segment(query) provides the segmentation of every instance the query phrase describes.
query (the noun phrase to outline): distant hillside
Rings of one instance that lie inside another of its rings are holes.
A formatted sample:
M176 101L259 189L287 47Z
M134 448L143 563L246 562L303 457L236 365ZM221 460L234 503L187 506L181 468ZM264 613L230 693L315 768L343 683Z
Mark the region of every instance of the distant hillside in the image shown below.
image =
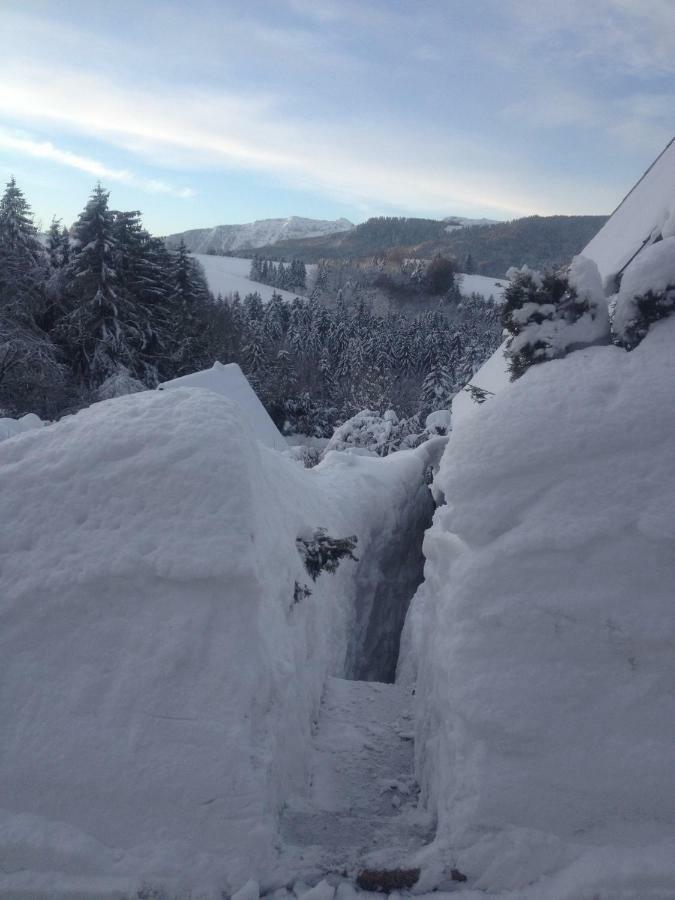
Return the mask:
M607 216L560 216L544 217L534 216L501 223L458 228L447 232L447 221L424 219L382 217L371 219L348 232L303 240L285 240L257 250L258 254L274 258L302 258L308 263L323 258L360 258L384 253L398 247L405 248L408 255L428 258L439 253L455 257L461 270L468 255L472 255L476 273L497 278L503 277L508 267L526 264L540 268L553 268L566 263L585 246L606 221Z
M293 216L285 218L260 220L251 223L217 226L213 228L193 229L185 232L173 234L165 238L168 249L176 249L182 238L189 250L194 253L223 255L246 249L254 249L262 246L273 245L282 240L302 239L348 231L354 228L353 224L346 219L330 220L318 220Z
M358 258L384 253L395 247L409 247L443 238L446 233L447 222L432 219L393 217L376 217L358 225L348 232L304 240L285 240L259 250L259 254L273 258L301 258L308 262L312 262L322 258Z
M416 249L417 255L429 257L439 253L451 255L463 264L469 254L473 259L476 273L499 278L503 276L509 267L526 264L533 268L544 269L556 268L569 262L572 257L581 251L607 220L607 216L557 216L545 217L533 216L488 226L470 227L454 230L440 239L427 242Z

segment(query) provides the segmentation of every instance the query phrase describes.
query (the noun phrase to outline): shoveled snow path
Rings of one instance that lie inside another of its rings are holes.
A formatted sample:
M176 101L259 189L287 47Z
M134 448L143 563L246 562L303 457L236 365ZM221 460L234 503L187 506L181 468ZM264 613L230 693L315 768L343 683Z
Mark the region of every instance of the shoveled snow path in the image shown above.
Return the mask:
M290 881L300 878L311 881L332 871L353 876L362 867L395 868L409 866L411 856L424 845L430 830L429 820L416 809L418 788L413 775L412 692L410 688L397 685L330 678L328 682L315 734L310 785L307 798L300 798L287 808L282 819L282 867Z

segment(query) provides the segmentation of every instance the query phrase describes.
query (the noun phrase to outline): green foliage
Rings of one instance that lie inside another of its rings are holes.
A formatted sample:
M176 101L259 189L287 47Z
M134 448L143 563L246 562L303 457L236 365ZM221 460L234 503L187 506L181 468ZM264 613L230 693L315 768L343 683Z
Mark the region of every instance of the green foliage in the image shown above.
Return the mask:
M322 572L333 574L337 571L340 561L345 558L358 561L354 553L359 538L354 535L343 538L334 538L329 536L324 528L318 528L311 539L297 538L296 543L298 550L302 557L306 569L312 580L316 581Z

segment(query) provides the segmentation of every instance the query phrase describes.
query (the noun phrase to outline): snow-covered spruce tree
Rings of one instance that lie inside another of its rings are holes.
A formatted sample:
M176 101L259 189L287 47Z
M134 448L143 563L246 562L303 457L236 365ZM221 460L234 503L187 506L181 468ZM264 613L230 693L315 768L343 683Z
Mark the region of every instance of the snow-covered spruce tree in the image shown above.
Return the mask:
M578 255L573 260L567 272L541 274L526 267L509 271L510 284L504 293L503 324L509 335L505 352L512 380L519 378L531 365L562 357L579 348L609 342L609 322L607 305L599 272L594 261Z
M170 278L171 286L168 299L169 309L170 329L173 339L171 358L172 375L180 375L209 366L214 361L207 358L207 342L204 330L205 308L211 303L205 277L198 263L191 256L182 238L178 249L172 255Z
M47 307L45 288L48 268L46 255L37 237L29 205L12 177L0 201L0 406L14 414L33 411L49 415L63 383L65 371L58 358L57 348L45 330Z
M452 376L446 365L439 360L430 370L423 382L421 394L421 412L428 413L441 409L448 408L454 392L454 385Z
M629 350L634 349L645 336L653 323L675 313L675 237L670 236L644 249L624 272L613 306L611 320L612 332L616 341Z
M139 350L143 343L143 314L125 285L120 283L114 265L119 260L115 230L115 216L108 206L108 193L98 183L74 227L74 244L70 262L66 271L67 280L65 301L67 313L60 322L59 330L71 364L76 375L87 388L94 389L122 366L130 371L134 371Z

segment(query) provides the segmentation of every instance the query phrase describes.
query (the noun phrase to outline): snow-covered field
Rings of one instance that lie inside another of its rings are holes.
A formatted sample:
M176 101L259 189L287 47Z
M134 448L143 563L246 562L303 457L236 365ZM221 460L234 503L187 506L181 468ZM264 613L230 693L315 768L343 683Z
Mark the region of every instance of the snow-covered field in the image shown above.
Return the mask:
M200 254L195 254L194 258L201 264L205 272L209 288L214 295L220 294L224 297L235 292L239 293L242 299L248 294L255 292L259 294L264 302L268 302L274 292L279 293L284 300L291 301L298 295L290 292L278 289L268 285L252 281L249 277L251 260L237 257L228 257ZM308 282L312 277L316 266L307 266Z
M460 274L461 281L460 286L460 291L462 295L469 296L473 293L481 294L486 300L492 295L496 302L501 302L505 288L508 286L508 279L495 279L485 276L470 274Z

